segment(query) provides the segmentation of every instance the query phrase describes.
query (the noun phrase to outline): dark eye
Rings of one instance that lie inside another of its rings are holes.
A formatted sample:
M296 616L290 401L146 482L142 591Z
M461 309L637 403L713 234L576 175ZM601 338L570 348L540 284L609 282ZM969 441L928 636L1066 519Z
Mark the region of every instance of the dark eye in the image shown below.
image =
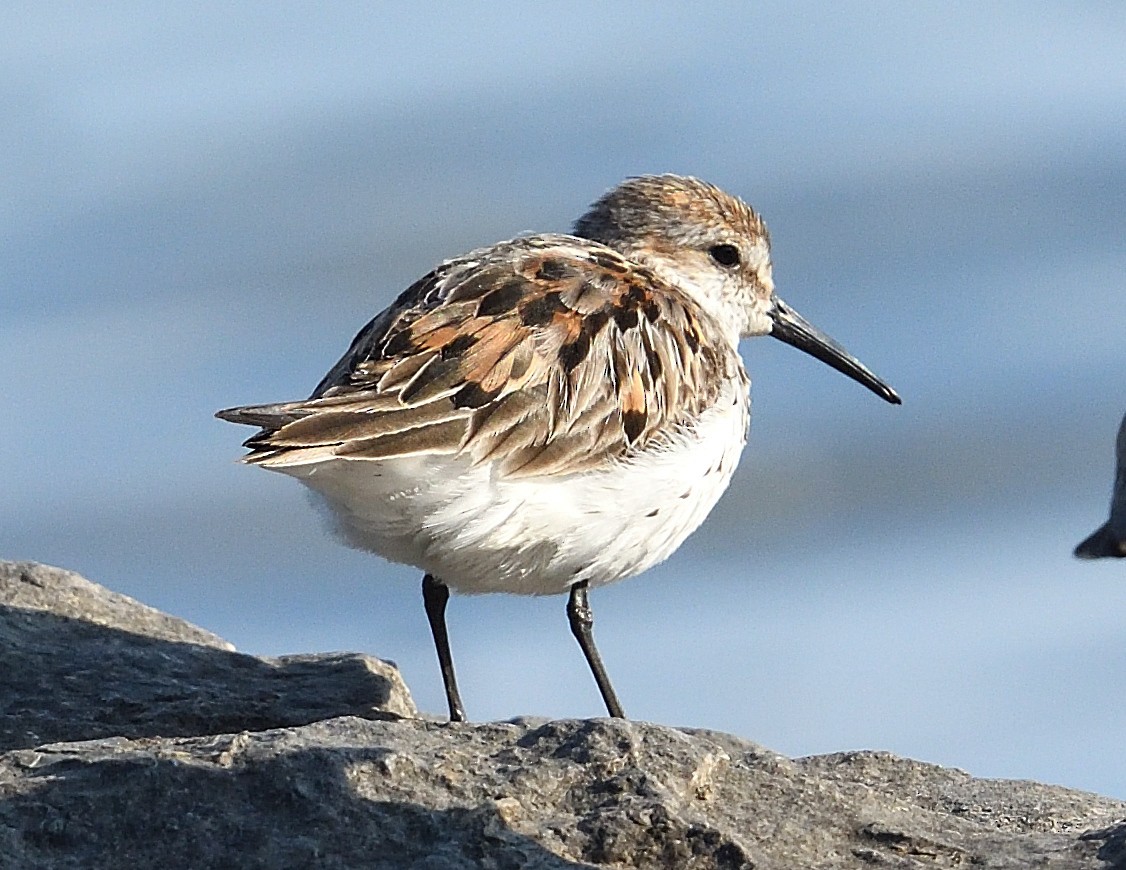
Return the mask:
M709 248L708 252L712 259L718 264L728 268L740 265L740 254L738 250L735 246L728 244L720 244Z

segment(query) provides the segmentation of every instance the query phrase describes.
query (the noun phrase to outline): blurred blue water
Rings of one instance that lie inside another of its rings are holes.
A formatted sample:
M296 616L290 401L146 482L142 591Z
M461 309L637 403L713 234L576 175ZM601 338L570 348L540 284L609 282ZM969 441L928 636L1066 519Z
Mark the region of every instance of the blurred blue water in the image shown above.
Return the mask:
M594 595L599 640L629 712L640 718L731 730L788 753L878 747L988 775L1039 778L1126 797L1126 715L1115 701L1126 681L1123 566L1074 562L1069 548L1105 518L1116 426L1125 408L1126 14L1115 5L811 4L796 9L723 3L640 12L627 4L579 4L550 16L521 6L310 9L215 5L144 12L131 5L0 10L0 396L0 556L58 563L215 630L251 652L362 649L398 660L425 709L443 708L413 572L344 550L328 538L295 483L233 464L243 432L210 418L219 406L304 396L362 323L441 257L526 230L563 230L589 201L626 174L691 171L748 198L771 224L780 294L895 385L907 404L893 410L818 363L766 339L744 347L756 395L751 444L731 491L702 530L664 567ZM450 624L471 716L598 715L597 697L563 621L563 600L455 599Z

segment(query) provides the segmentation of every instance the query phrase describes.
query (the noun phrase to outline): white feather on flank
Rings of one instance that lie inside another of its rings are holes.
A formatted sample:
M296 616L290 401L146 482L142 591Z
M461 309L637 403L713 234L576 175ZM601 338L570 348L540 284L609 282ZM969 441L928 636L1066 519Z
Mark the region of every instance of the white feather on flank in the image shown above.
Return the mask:
M428 571L459 592L562 593L580 579L597 586L636 574L666 559L700 525L729 484L743 446L747 423L746 389L735 387L691 429L677 434L665 444L597 470L558 476L548 485L536 477L509 479L488 463L474 466L464 457L407 457L376 462L368 460L337 460L288 466L279 469L305 483L323 502L338 534L350 545Z

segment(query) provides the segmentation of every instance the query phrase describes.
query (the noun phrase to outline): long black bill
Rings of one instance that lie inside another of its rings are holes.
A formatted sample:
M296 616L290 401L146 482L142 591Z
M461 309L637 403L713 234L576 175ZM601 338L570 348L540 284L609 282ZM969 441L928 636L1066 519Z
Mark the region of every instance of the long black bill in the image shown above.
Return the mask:
M770 315L773 322L772 336L811 355L858 382L892 404L901 404L901 400L895 391L834 340L807 321L780 299L774 298L775 305Z

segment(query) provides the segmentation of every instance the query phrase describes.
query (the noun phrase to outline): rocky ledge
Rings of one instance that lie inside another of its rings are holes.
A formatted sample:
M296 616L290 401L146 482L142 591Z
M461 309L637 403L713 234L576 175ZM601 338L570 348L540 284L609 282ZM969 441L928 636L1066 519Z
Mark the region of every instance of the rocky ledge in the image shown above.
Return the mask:
M28 563L0 563L0 867L27 868L508 868L916 868L1126 868L1126 802L1031 782L976 779L962 772L872 751L790 759L731 735L612 720L535 720L453 725L419 717L394 665L357 654L259 658L241 654L216 636L59 569Z

